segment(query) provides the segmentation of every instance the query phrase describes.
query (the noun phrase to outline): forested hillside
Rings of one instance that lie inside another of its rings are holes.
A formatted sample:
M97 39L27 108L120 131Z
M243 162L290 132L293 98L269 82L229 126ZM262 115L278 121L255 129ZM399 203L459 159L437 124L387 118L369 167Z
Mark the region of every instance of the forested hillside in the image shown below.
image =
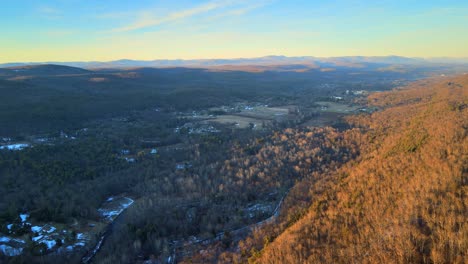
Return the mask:
M355 128L340 132L346 144L358 144L351 147L359 150L359 156L340 167L331 166L320 173L314 172L297 183L290 193L276 222L257 229L248 237L228 250L221 250L214 245L186 262L251 263L466 263L468 259L468 164L467 160L468 146L467 136L468 118L468 76L464 75L459 77L422 80L406 87L392 91L372 94L368 99L370 105L381 108L379 112L349 117L348 122Z
M424 81L402 90L375 94L369 98L372 104L387 109L369 116L359 116L349 120L362 128L368 140L361 148L363 152L356 163L349 164L335 174L325 193L315 196L307 214L299 221L289 228L269 245L255 261L262 263L465 263L468 259L468 195L468 166L467 162L468 144L466 138L468 123L468 76L439 81Z

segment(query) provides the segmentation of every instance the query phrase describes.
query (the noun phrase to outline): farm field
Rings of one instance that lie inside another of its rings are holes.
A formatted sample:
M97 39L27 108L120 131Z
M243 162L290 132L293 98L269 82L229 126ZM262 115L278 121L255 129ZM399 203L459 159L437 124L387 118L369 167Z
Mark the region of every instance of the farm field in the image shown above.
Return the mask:
M203 122L205 123L209 123L211 122L221 124L229 125L233 126L237 128L244 128L261 129L266 125L270 125L272 121L282 122L287 120L296 118L295 114L290 114L291 110L296 108L293 106L275 107L259 106L255 106L253 107L246 107L239 112L235 113L231 113L224 115L219 115L211 117Z
M352 105L343 103L319 101L315 103L320 106L320 111L325 112L333 113L350 114L356 111L363 106L356 105Z

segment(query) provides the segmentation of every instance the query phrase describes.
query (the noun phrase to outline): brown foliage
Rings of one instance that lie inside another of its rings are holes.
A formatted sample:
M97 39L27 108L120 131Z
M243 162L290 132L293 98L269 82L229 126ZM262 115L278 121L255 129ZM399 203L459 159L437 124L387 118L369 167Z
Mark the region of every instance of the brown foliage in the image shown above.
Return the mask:
M468 259L468 164L467 160L468 144L466 139L468 124L468 76L462 76L449 80L431 80L418 82L402 90L373 94L369 99L371 104L386 109L367 116L362 115L350 118L349 122L362 129L362 138L368 139L360 146L361 155L358 161L352 161L333 174L322 184L312 184L308 192L314 194L311 205L306 215L264 248L260 256L251 257L251 261L262 263L466 263ZM319 187L326 191L316 192Z

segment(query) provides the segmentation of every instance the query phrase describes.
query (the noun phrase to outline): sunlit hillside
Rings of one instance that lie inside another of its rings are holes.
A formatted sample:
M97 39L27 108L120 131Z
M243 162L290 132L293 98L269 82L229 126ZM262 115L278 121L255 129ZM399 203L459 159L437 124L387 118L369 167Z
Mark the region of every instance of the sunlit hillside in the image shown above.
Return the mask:
M366 141L361 155L356 162L348 164L330 177L334 179L323 194L312 197L312 202L306 215L267 246L255 261L261 263L466 263L468 256L468 195L468 166L467 162L468 148L467 134L468 120L468 75L459 77L418 82L401 90L374 94L369 99L371 104L386 108L382 112L350 118L353 124L362 128Z

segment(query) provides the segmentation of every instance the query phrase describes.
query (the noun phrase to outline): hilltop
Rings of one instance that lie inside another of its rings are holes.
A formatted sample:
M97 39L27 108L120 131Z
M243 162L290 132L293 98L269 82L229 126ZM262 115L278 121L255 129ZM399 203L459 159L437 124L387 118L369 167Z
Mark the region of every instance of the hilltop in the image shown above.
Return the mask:
M25 65L3 68L0 69L0 77L26 76L40 76L61 75L88 74L92 72L81 68L61 65L51 64L39 64L37 65Z

